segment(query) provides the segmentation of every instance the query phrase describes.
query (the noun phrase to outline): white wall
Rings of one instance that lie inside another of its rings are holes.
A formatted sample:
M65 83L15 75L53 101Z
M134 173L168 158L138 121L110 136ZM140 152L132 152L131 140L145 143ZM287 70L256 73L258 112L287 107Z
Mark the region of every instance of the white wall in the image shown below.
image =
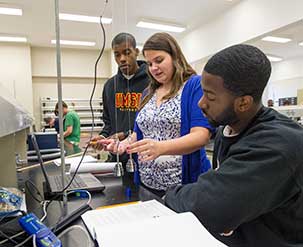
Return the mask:
M273 99L277 105L277 103L279 98L290 97L297 97L297 92L299 89L303 89L303 57L296 58L272 64L272 74L269 83L267 92L267 99Z
M214 53L228 46L239 43L242 43L279 28L302 19L303 0L243 0L228 11L220 16L215 16L212 21L189 33L179 42L187 58L190 62L198 60ZM202 10L200 14L204 14Z
M272 74L270 80L274 82L280 80L284 80L292 78L301 77L303 77L303 57L299 57L291 59L275 63L272 63ZM303 87L303 82L302 85Z
M95 62L99 54L99 50L95 50L65 49L61 49L61 63L62 77L88 78L92 78L94 75L94 68ZM56 52L55 48L49 48L35 47L31 49L32 57L32 73L34 77L57 77L56 56ZM110 60L110 56L109 51L105 51L99 63L97 77L102 78L107 78L111 75Z
M61 56L62 80L62 94L63 98L70 98L89 99L93 85L94 68L96 60L99 54L99 50L61 49ZM48 97L57 98L57 85L56 50L52 48L35 47L31 49L32 53L33 92L34 102L34 114L36 126L40 129L40 123L41 119L40 114L40 97ZM111 74L111 70L110 51L106 51L99 62L97 74L97 85L94 98L100 98L102 94L103 85Z
M16 99L24 107L40 122L39 107L39 100L40 96L48 96L57 97L56 79L57 75L56 60L56 50L53 48L48 48L36 47L32 48L28 45L12 44L1 43L0 46L0 65L1 69L0 78L0 82ZM93 79L95 62L99 54L99 50L61 49L61 59L63 83L64 96L73 91L74 97L83 98L87 97L90 91ZM99 84L97 90L101 90L101 83L105 81L111 74L110 51L106 51L99 63L97 76ZM76 87L72 87L72 83L75 83ZM76 80L80 77L80 81ZM35 78L34 83L32 78ZM48 82L45 84L42 82Z
M191 63L190 64L196 72L197 74L201 75L204 67L205 66L207 61L203 60L199 60Z
M113 53L112 51L110 55L111 61L111 74L112 76L116 74L118 70L118 66L115 60L115 58Z
M29 113L33 114L32 82L31 63L31 58L30 47L27 45L22 45L8 44L2 43L0 46L0 66L1 70L0 77L0 82L16 99L20 104L24 106Z
M277 102L279 98L292 97L297 97L297 93L299 89L303 89L303 77L294 77L294 78L276 81L275 82L271 82L268 88L268 99L270 98Z

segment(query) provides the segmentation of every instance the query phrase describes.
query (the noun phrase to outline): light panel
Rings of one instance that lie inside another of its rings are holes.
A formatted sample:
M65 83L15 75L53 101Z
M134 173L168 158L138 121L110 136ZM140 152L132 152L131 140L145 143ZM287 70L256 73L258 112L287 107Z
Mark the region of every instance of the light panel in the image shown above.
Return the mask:
M0 36L0 42L27 42L27 38L23 37L19 37L5 36Z
M185 27L178 26L176 25L164 24L155 22L145 21L139 21L136 26L138 27L150 29L160 30L162 31L175 32L179 33L184 31L185 29Z
M266 55L268 59L272 62L278 62L284 60L280 57L270 55Z
M60 13L59 15L59 19L61 20L74 21L83 22L96 23L100 23L100 17L91 16L79 15L63 13ZM112 21L112 19L110 18L101 17L103 18L101 19L103 24L110 24Z
M97 44L94 42L84 41L80 41L64 40L60 40L60 44L62 45L66 45L81 46L94 46ZM52 45L53 44L56 44L56 40L51 40Z
M271 36L267 36L261 39L264 41L279 43L286 43L292 40L288 38L277 37Z
M7 15L11 15L22 16L22 9L14 8L0 7L0 14Z

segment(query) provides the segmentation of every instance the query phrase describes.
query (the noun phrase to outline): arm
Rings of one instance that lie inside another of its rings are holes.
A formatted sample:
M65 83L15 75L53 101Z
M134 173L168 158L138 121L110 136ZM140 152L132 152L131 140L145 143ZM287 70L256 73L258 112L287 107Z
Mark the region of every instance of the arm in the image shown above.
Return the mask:
M65 117L65 126L67 126L65 131L64 132L64 137L66 137L72 134L74 122L74 120L71 114L67 113Z
M228 232L236 229L242 224L253 220L264 214L273 211L295 196L300 191L294 180L292 172L287 164L290 160L282 154L281 149L275 149L267 145L258 145L255 141L248 146L244 144L238 145L230 151L230 155L221 165L217 171L212 170L200 176L198 182L182 186L169 190L165 198L165 202L169 207L178 212L191 211L196 215L205 227L214 232L219 233Z
M64 137L66 137L72 134L73 128L73 126L71 125L69 126L67 126L67 128L65 132L64 133Z
M144 139L140 141L136 142L131 142L133 143L128 150L129 153L137 153L141 157L143 161L152 160L156 158L161 155L176 155L174 154L181 155L191 153L199 149L205 145L209 142L210 134L209 130L205 128L201 127L194 127L190 129L190 133L186 135L179 138L169 140L161 141L156 141L148 139Z
M209 142L210 134L209 130L205 128L201 127L194 127L190 129L190 133L186 135L176 139L163 141L159 142L159 147L162 151L161 150L161 155L187 154L191 153L199 149L203 146L204 146Z
M103 89L102 96L103 108L102 119L104 123L104 126L101 132L100 131L100 136L106 138L110 135L111 131L111 121L109 111L108 100L108 96L106 90L107 83L109 83L109 80L105 85ZM112 101L114 105L114 98Z

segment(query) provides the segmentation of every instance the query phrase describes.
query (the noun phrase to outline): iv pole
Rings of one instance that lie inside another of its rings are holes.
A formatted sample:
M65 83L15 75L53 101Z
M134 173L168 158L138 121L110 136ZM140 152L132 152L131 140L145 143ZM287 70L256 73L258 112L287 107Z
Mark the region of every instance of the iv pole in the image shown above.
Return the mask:
M60 35L59 14L59 0L55 0L55 14L56 36L56 50L57 72L57 80L58 100L59 122L59 131L60 141L61 163L61 168L62 184L62 188L66 187L65 186L64 181L65 172L64 145L64 140L63 121L63 117L62 96L62 92L61 71L61 56L60 39ZM67 201L67 195L66 191L67 190L63 191L63 204L65 209L66 209Z

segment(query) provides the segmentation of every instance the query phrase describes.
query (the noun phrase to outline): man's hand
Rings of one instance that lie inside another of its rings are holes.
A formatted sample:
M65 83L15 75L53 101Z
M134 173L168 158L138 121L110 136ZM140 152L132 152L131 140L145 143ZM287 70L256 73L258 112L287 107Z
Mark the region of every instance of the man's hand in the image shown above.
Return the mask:
M124 140L126 137L125 133L123 132L118 132L108 137L108 139L118 139L120 141Z
M106 138L103 136L98 135L100 136L96 136L92 138L89 144L91 146L95 149L102 150L104 149L104 147L102 143L101 141L100 143L100 140L104 140Z

